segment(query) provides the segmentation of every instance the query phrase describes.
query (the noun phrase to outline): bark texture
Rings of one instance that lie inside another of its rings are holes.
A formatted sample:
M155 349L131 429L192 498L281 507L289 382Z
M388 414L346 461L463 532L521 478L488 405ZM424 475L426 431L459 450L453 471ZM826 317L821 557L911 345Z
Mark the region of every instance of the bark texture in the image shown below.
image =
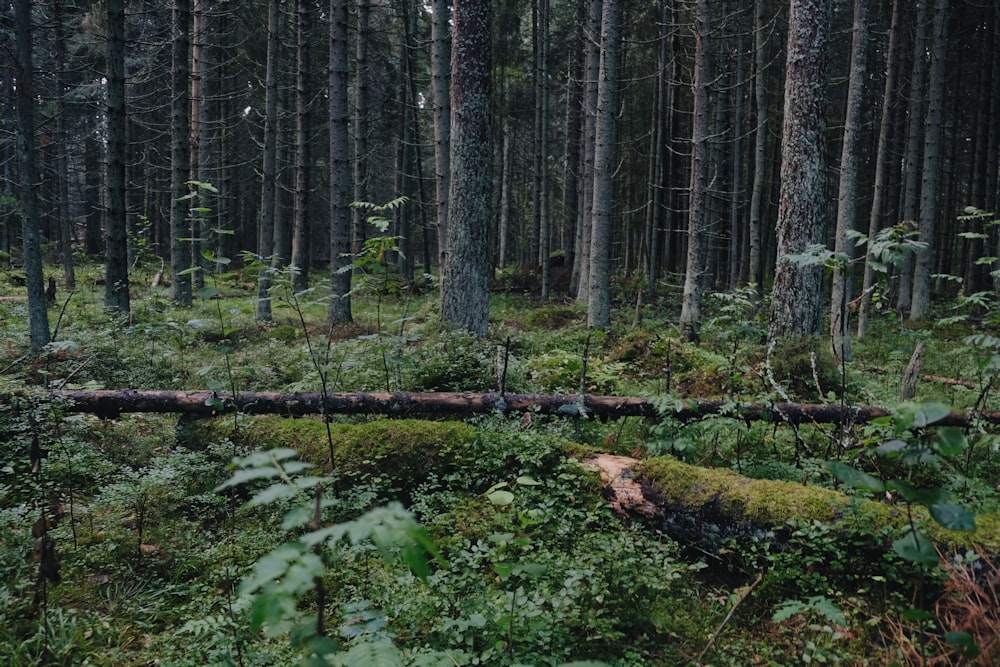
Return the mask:
M349 197L350 190L349 133L348 62L347 40L348 36L348 13L346 0L330 0L329 52L329 105L330 233L331 245L330 250L331 290L328 319L333 324L352 322L351 303L351 257L352 220Z
M786 89L782 146L781 183L777 227L778 258L773 290L768 333L769 339L820 334L822 321L821 301L822 268L797 262L792 256L821 241L826 228L827 208L825 185L825 156L827 97L827 48L832 0L791 0L786 68Z
M125 73L125 13L124 0L110 0L106 3L107 19L107 137L106 180L107 186L105 263L106 261L105 307L110 311L126 314L130 312L126 223L126 160L127 144L126 140Z
M491 6L490 0L457 0L454 4L451 85L451 105L452 109L450 206L447 233L446 261L441 296L441 320L447 324L483 337L487 332L489 309L488 299L491 276L489 229L492 215L491 140L490 136Z
M236 411L248 414L274 414L295 416L311 414L376 414L396 416L445 414L468 415L488 413L519 413L527 411L572 418L580 417L606 419L630 417L671 418L683 421L696 421L712 415L724 415L742 421L759 420L793 424L860 424L892 414L886 409L875 406L842 406L838 404L748 403L719 400L684 400L665 406L647 398L636 397L480 393L439 392L425 393L402 392L388 393L353 392L328 394L325 403L322 393L245 392L234 396L226 392L154 390L65 390L48 392L45 396L71 402L71 411L97 414L109 418L133 412L180 413L205 416ZM1000 411L969 412L956 410L935 424L942 426L966 426L974 420L1000 425Z

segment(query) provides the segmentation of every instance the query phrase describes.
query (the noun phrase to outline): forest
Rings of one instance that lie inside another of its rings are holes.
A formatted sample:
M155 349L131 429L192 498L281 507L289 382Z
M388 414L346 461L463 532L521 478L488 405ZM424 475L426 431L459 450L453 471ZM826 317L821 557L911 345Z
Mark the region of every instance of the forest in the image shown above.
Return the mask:
M0 36L0 588L0 663L15 665L993 665L1000 661L1000 478L997 474L1000 256L1000 6L992 0L499 0L249 0L4 0Z

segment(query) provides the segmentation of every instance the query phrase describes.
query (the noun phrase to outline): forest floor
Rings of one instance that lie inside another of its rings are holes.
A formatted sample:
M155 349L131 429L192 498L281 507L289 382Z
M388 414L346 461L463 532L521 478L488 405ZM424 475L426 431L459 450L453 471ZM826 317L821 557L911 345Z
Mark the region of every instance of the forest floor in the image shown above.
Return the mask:
M766 304L750 289L711 295L699 345L682 341L676 324L680 290L669 284L635 311L636 295L617 285L614 324L609 331L588 331L585 310L566 299L547 302L509 290L493 294L487 339L441 330L435 290L410 295L384 280L354 297L354 324L329 329L323 288L294 295L279 279L273 293L274 322L255 322L251 291L238 273L219 278L216 298L177 308L164 287L136 289L130 317L111 317L102 310L96 267L81 267L79 292L59 295L49 312L56 339L37 359L27 355L27 307L18 288L0 271L0 396L0 663L14 665L516 665L871 665L996 664L1000 661L996 515L1000 510L1000 441L993 426L975 421L967 428L934 427L948 408L997 409L994 382L1000 362L999 316L939 303L935 320L909 324L890 312L875 312L867 340L855 341L852 359L840 365L820 338L764 344ZM876 405L892 411L884 420L847 426L741 421L722 414L691 421L632 418L606 422L533 413L426 419L391 419L362 415L287 419L236 414L204 421L138 412L107 421L43 397L51 389L154 389L226 391L449 391L576 394L647 396L667 408L683 397ZM899 401L900 381L918 343L925 345L913 400ZM733 502L736 487L767 498ZM690 507L668 495L683 482ZM837 496L837 511L806 503Z

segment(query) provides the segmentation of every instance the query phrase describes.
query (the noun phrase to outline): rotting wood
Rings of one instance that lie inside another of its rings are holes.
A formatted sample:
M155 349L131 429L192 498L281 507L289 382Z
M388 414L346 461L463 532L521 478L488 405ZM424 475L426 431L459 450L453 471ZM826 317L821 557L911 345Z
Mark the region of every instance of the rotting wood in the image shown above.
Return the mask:
M696 421L714 415L726 416L743 421L766 421L795 424L861 424L890 415L890 410L876 406L843 406L835 404L770 403L704 399L665 401L639 397L480 393L432 392L397 392L393 393L337 392L328 394L325 401L322 393L248 392L232 395L225 392L157 390L65 390L48 392L40 396L69 401L70 411L96 414L106 418L115 418L123 413L182 413L194 416L208 416L232 412L297 416L312 414L344 414L401 416L428 415L517 414L527 412L566 417L597 418L603 420L630 417L672 418L682 421ZM1000 425L1000 411L971 412L955 410L934 425L947 426L966 426L975 420Z

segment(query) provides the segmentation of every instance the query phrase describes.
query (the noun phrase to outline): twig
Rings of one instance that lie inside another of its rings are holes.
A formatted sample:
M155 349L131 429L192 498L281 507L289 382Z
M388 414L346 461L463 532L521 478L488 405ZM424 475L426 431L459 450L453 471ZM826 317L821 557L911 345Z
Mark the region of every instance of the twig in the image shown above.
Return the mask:
M712 635L708 643L699 654L696 659L697 665L702 665L702 657L709 651L724 628L731 619L737 609L749 596L753 591L763 580L764 573L760 572L756 579L740 596L734 603L725 617Z

